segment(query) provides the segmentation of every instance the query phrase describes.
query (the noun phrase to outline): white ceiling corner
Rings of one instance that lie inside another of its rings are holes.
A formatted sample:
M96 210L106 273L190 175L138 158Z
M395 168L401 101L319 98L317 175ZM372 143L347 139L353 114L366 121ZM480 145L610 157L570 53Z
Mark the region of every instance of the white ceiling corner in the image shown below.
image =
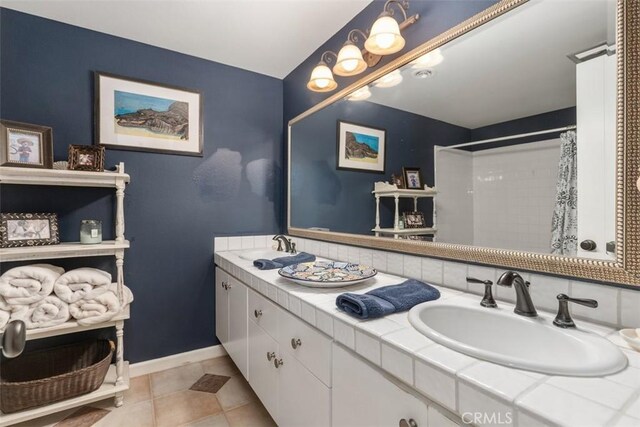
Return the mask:
M175 51L237 67L282 79L361 11L372 0L147 0L2 0L3 7Z

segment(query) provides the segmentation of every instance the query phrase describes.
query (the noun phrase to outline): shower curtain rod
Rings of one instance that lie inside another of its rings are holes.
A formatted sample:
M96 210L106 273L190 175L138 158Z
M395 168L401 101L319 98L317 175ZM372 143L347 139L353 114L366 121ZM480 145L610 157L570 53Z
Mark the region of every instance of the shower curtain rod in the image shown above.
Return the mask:
M574 130L578 127L575 125L570 125L564 127L546 130L520 134L516 135L501 137L464 143L448 146L439 146L439 149L450 149L464 147L472 145L482 144L491 142L495 142L520 138L550 133L566 131L570 130Z

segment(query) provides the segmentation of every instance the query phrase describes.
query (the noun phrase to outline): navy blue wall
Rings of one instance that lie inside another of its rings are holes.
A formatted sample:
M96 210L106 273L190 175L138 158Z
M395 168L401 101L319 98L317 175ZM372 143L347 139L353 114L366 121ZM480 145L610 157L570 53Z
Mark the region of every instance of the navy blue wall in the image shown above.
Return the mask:
M402 167L421 167L424 182L432 187L434 183L433 162L433 145L450 145L468 141L468 129L400 110L369 102L356 102L341 100L293 125L291 135L295 143L292 148L292 190L291 225L297 227L324 227L336 231L364 234L370 234L375 224L375 200L371 193L375 181L388 181L392 173L402 174ZM384 174L336 169L336 124L338 119L386 129L386 170ZM381 227L393 226L394 199L381 199ZM419 204L419 210L425 213L427 223L431 225L432 209L431 199L422 199ZM401 211L413 210L413 202L406 201L401 207Z
M93 71L96 70L199 90L204 94L204 158L148 153L107 150L106 166L124 161L132 180L126 195L126 235L133 242L125 257L126 284L133 290L136 299L125 332L125 357L135 362L217 344L214 331L213 238L220 235L269 234L279 232L281 224L283 88L281 80L123 39L0 8L1 46L0 117L53 127L55 160L66 160L68 144L91 144L93 140ZM106 237L113 236L109 226L113 218L111 192L103 190L34 188L2 186L2 211L57 211L61 216L62 238L76 241L80 218L96 218L104 220ZM113 261L85 259L86 263L112 268ZM246 165L253 160L254 167L247 178ZM71 260L57 264L74 265Z

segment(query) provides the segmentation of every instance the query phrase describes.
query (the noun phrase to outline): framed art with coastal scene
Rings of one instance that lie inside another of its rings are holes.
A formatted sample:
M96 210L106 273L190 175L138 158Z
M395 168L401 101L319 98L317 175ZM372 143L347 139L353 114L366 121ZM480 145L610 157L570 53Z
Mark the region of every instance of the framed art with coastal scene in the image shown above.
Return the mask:
M203 156L203 123L202 114L203 96L198 91L127 78L105 73L95 72L95 116L96 143L107 148L198 156Z
M379 173L385 173L385 164L386 130L343 121L338 121L337 126L337 169L360 171Z
M52 129L49 127L25 123L6 120L0 120L0 166L9 166L35 168L52 168L53 163L52 134Z

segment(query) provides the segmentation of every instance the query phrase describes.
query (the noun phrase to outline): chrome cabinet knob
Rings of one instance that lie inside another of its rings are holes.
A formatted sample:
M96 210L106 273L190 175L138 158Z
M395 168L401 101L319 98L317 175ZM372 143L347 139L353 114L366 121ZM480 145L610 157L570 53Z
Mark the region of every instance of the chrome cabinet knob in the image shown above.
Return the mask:
M274 364L275 368L279 368L279 367L284 365L282 358L279 358L274 360Z
M255 318L258 318L262 316L262 310L260 310L256 309L255 311L254 309L254 314Z
M592 240L586 239L588 240L583 240L580 244L581 249L585 250L586 251L592 251L596 250L597 246L596 242Z
M293 349L297 349L298 347L302 345L302 343L300 339L298 338L292 338L291 341L291 345Z
M274 359L276 355L275 356L275 352L267 352L267 359L269 362L273 359Z
M418 427L418 426L417 422L413 419L406 420L404 418L399 421L399 427Z

